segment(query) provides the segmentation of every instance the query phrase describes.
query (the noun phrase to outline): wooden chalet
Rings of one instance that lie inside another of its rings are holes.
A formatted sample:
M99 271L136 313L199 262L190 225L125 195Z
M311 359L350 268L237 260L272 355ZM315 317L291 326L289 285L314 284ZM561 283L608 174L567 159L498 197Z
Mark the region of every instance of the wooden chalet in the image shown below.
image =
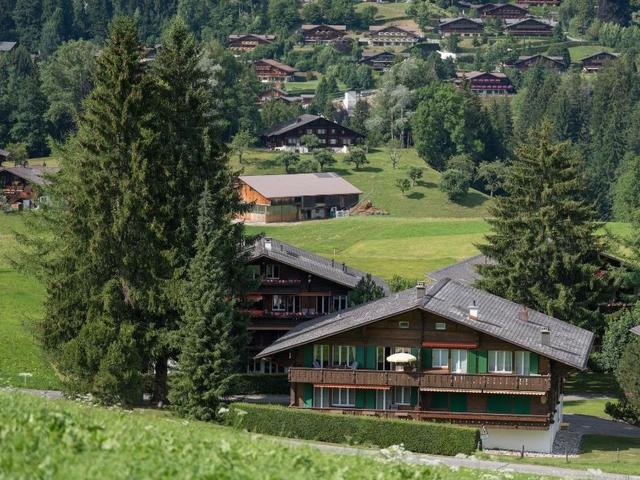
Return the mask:
M484 31L484 25L483 20L478 18L459 17L454 19L446 18L440 19L438 25L438 29L441 36L445 37L456 34L462 37L469 36L474 36L481 35Z
M521 56L516 60L507 64L507 66L515 68L521 71L525 71L535 65L540 64L545 67L561 71L566 68L564 58L560 56L549 56L541 54L535 54L537 55L525 56Z
M260 45L267 45L272 43L276 39L276 35L250 34L233 34L228 36L228 40L227 45L230 50L240 53L253 51Z
M349 294L366 274L347 265L317 255L271 238L260 238L255 242L250 261L250 266L254 279L258 281L256 287L243 299L241 309L251 317L249 328L250 335L248 371L258 373L276 373L284 371L283 367L269 361L252 358L258 353L299 324L310 319L342 311L349 307ZM388 293L388 286L381 280L373 276L373 281Z
M37 198L38 194L37 187L46 185L48 182L45 176L55 174L59 169L51 167L34 167L22 166L4 167L0 166L0 194L4 197L5 201L15 209L26 208L31 208Z
M289 93L275 86L272 86L261 93L258 98L258 103L263 104L270 101L281 101L287 104L301 104L304 109L312 103L314 96L313 94L290 95Z
M348 210L358 203L361 191L335 173L317 173L274 175L240 176L238 186L241 198L246 203L253 203L252 210L242 216L243 220L259 223L292 222L335 217L338 211Z
M560 4L562 0L518 0L517 3L521 5L532 6L555 6Z
M512 19L519 19L528 16L528 11L527 7L518 5L511 3L487 3L489 4L480 5L476 7L481 17L486 18L496 18L501 20Z
M0 41L0 53L8 53L14 50L17 46L17 42L11 41Z
M10 158L11 155L9 151L2 149L0 149L0 166L4 163L8 162Z
M601 51L583 58L580 61L583 71L587 73L593 73L597 72L607 63L615 60L619 57L619 53L614 53L603 51Z
M481 72L476 71L472 72L457 72L457 77L454 81L457 85L462 86L467 83L472 91L479 95L506 95L515 93L515 88L508 77L504 73L498 72Z
M522 19L509 19L505 20L504 33L514 36L545 37L552 36L556 22L543 20L531 17L527 17Z
M563 419L563 384L568 372L586 370L594 336L591 332L467 285L445 278L428 287L423 285L335 314L301 323L258 354L258 359L268 359L288 368L291 406L324 412L475 425L483 429L483 448L521 450L549 453Z
M258 78L262 82L280 83L293 80L295 71L295 68L292 67L272 59L261 59L253 61L253 68Z
M377 71L386 71L392 67L396 63L407 57L403 54L399 54L391 51L375 52L368 52L364 51L359 62L368 66Z
M299 151L305 152L307 148L302 145L300 140L303 135L308 134L314 134L319 138L321 146L326 148L339 149L347 151L349 147L362 141L363 136L357 132L330 120L316 115L305 114L291 121L279 126L261 136L267 147L271 149Z
M631 332L636 335L640 336L640 325L639 325L630 329Z
M320 44L331 43L344 37L346 30L346 25L329 25L323 24L319 25L305 24L301 26L301 31L305 44Z
M410 46L416 44L422 39L422 35L417 31L394 25L385 25L381 26L370 26L368 33L368 43L372 46L380 46L384 47L391 46Z

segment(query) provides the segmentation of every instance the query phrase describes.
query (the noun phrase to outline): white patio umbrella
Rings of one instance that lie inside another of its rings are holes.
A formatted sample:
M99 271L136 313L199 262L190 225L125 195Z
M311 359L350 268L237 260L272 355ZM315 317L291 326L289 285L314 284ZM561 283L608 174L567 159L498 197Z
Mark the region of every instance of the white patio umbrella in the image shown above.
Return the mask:
M417 361L417 359L414 355L407 353L396 353L387 357L387 361L391 363L413 363Z

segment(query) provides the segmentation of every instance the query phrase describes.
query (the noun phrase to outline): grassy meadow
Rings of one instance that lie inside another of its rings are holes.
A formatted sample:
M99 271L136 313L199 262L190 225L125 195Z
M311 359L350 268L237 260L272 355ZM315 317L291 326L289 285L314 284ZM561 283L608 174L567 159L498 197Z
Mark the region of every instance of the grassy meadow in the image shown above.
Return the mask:
M583 58L590 55L603 51L612 51L611 47L607 47L600 45L579 45L581 46L570 47L569 50L572 62L577 63Z

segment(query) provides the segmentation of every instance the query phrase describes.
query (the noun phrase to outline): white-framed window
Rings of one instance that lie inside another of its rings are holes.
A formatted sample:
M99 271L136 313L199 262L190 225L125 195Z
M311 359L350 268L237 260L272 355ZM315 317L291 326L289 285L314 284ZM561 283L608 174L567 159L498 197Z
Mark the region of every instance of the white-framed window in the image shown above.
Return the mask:
M411 405L411 387L394 387L394 403L398 405Z
M266 278L271 279L278 279L280 274L280 266L276 264L266 264L265 269L265 274Z
M332 394L332 406L355 407L355 389L341 388L331 388Z
M518 375L529 375L530 371L530 355L528 351L515 351L515 373Z
M394 347L394 354L397 353L411 353L411 347Z
M317 131L317 133L322 135L325 134L326 134L326 129L319 128Z
M314 129L308 128L306 130L306 134L312 134L314 133L313 130Z
M337 139L333 138L330 139L330 144L332 145L336 145L337 143Z
M334 345L332 355L332 365L337 366L351 366L355 360L355 346L344 346Z
M330 388L316 387L314 388L313 405L314 408L326 408L330 406Z
M329 365L329 354L330 352L329 345L313 345L313 368L327 368Z
M391 366L389 362L385 359L391 354L391 349L388 347L378 346L380 347L376 347L376 361L377 369L382 371L391 370Z
M408 329L410 325L410 322L408 321L399 321L398 323L398 327L402 329Z
M390 391L384 390L376 390L376 404L375 408L379 410L387 410L392 402L392 396Z
M444 322L436 322L435 325L435 330L439 330L442 331L446 330L446 323Z
M273 295L272 300L272 311L285 311L286 309L286 297L282 295Z
M512 373L512 351L488 351L488 371L491 373Z
M432 364L433 368L447 368L449 364L448 359L449 349L440 349L434 348L432 351Z
M451 373L467 373L467 350L453 349L451 352Z
M345 309L348 307L348 303L347 296L345 295L338 295L332 297L333 299L333 311L340 311Z

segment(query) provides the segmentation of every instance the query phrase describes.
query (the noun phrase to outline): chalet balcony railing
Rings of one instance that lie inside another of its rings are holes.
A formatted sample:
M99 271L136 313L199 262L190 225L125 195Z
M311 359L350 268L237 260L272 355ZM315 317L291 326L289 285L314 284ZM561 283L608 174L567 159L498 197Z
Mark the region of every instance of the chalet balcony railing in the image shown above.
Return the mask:
M331 384L338 385L406 386L411 387L479 391L483 392L504 391L548 392L551 387L551 376L524 376L504 374L445 374L420 372L387 371L320 368L309 368L293 367L289 369L289 381L293 383Z
M248 314L252 318L258 318L262 317L271 318L296 319L309 319L314 318L322 314L317 313L309 311L301 312L294 312L272 311L265 310L259 309L240 309L241 313Z
M281 279L261 278L261 286L297 286L301 285L301 279Z

